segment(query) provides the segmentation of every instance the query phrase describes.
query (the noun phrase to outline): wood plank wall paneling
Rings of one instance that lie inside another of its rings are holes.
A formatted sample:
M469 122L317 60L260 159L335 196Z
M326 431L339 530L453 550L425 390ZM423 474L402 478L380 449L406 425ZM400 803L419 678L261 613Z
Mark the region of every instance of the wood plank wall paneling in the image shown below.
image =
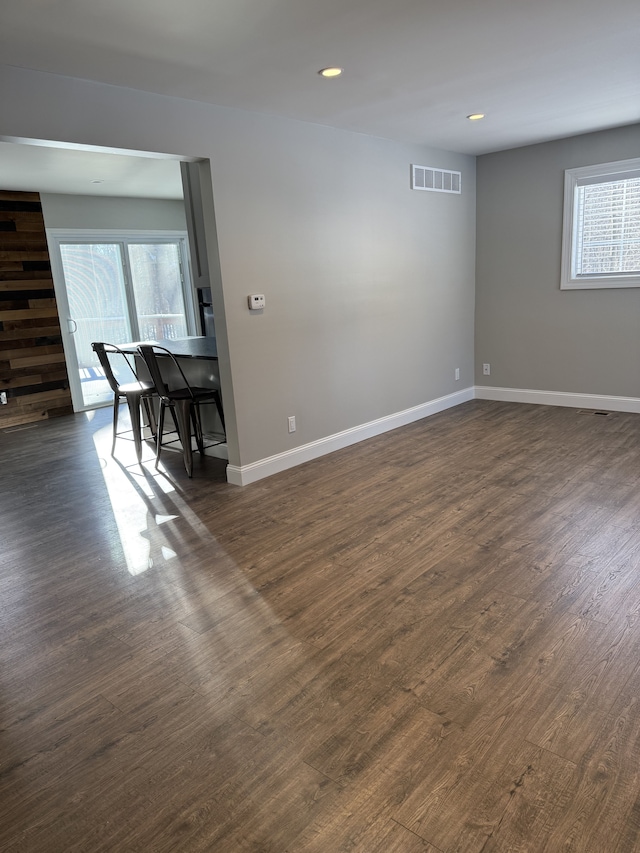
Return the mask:
M0 405L0 429L43 420L73 412L62 342L60 324L54 290L41 205L38 193L0 191L0 390L6 393L7 405Z

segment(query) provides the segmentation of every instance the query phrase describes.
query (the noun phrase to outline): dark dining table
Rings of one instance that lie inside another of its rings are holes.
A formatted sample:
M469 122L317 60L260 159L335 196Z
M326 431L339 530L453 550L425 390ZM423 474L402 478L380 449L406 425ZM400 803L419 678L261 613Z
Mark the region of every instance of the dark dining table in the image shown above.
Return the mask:
M163 347L177 357L183 358L212 359L217 361L218 357L216 337L193 336L184 338L159 341L149 340L119 344L119 348L125 352L136 355L141 344L151 344Z

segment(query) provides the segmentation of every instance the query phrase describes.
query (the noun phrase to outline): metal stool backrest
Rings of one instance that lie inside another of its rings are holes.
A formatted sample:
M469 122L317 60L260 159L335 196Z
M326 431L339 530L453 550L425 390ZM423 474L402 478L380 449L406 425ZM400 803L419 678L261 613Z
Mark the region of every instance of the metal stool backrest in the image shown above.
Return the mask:
M129 382L140 382L139 378L135 368L134 357L118 348L116 345L102 342L93 342L91 345L98 358L107 380L114 394L120 394L120 386ZM119 362L125 369L128 374L125 382L114 370L111 360L111 356L116 356Z
M195 396L176 357L167 349L161 346L154 344L141 344L138 349L146 364L157 392L159 396L168 400L172 400L172 391L179 390L183 391L186 390L194 400ZM158 353L170 359L182 380L182 384L179 389L170 386L166 378L166 374L163 374L157 355Z

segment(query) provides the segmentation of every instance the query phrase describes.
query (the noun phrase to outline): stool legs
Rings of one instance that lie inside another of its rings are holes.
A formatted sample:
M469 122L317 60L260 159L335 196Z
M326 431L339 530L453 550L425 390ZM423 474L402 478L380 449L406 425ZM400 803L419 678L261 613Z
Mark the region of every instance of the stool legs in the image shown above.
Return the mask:
M113 438L111 452L112 457L115 453L115 449L117 434L118 423L119 409L120 399L119 395L115 394L114 396L113 411Z
M168 403L161 399L157 426L156 441L156 467L158 467L160 458L166 410L167 406L171 407L176 430L182 446L184 463L187 474L191 479L193 470L192 426L199 452L204 453L202 430L199 417L198 408L189 397L188 398L183 400L175 400Z
M137 459L140 464L142 456L142 436L141 403L144 401L149 421L149 425L155 437L157 427L152 405L149 404L148 396L136 393L126 393L128 394L114 396L113 426L113 438L111 452L111 456L115 454L116 439L118 435L119 407L121 401L124 396L128 406L136 452Z
M138 462L141 463L142 451L141 422L140 411L141 395L135 394L127 393L126 397L130 415L133 434L137 458Z
M155 467L158 469L162 445L162 441L164 426L166 403L161 399L158 417L158 421L156 425L156 458Z
M192 402L190 398L183 400L178 400L174 401L174 409L177 421L178 432L183 449L183 455L185 468L189 477L192 477L193 461L191 441L191 418Z

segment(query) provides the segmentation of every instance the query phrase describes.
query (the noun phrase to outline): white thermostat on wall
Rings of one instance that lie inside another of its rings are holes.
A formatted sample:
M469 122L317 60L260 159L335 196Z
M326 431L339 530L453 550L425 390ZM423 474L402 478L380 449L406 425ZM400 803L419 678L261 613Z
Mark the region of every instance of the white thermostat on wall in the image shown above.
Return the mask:
M264 294L255 294L248 296L248 305L250 310L260 310L265 308L265 298Z

